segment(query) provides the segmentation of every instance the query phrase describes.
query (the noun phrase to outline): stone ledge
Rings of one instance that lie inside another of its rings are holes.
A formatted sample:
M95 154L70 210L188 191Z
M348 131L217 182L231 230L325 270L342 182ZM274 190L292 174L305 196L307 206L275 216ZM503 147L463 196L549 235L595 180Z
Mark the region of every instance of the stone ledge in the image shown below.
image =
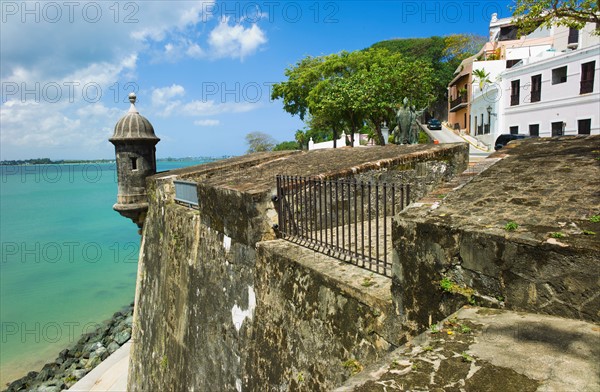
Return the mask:
M326 281L347 295L356 299L360 302L374 308L383 308L391 305L391 278L376 274L367 270L285 240L274 240L258 243L257 247L271 255L275 254L291 263L295 263L307 268L323 277ZM363 286L363 282L371 282L368 287Z
M592 323L547 316L475 307L465 307L393 352L377 363L370 366L335 390L337 392L371 392L389 390L423 390L460 389L467 392L492 391L527 391L544 390L567 391L591 391L600 389L600 327Z

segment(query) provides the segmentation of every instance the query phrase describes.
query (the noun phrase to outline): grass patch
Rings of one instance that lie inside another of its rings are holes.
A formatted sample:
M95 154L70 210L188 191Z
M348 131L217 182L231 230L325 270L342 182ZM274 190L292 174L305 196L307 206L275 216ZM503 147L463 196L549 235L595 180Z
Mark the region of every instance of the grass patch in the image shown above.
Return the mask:
M510 221L504 226L504 230L510 232L517 230L517 229L519 226L516 222L512 221Z
M368 277L366 277L364 278L362 283L360 284L364 287L370 287L374 285L375 284L375 280L372 274Z
M352 376L359 373L363 370L363 366L356 360L355 359L351 359L344 362L343 365L344 368L350 370Z
M444 277L440 282L440 286L443 291L448 292L454 294L459 294L465 296L470 304L474 305L475 301L473 295L475 294L475 290L469 287L465 286L461 286L454 282L450 279L448 277Z

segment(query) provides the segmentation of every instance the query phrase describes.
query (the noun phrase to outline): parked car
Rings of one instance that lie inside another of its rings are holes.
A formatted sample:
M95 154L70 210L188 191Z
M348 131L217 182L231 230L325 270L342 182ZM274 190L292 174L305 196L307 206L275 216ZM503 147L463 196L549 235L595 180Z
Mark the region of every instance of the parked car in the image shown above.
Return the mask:
M495 142L495 149L496 151L502 148L511 141L521 139L527 138L531 137L529 135L517 134L503 134L499 135Z
M439 120L435 119L431 119L428 123L428 129L433 130L441 130L442 128L441 122Z

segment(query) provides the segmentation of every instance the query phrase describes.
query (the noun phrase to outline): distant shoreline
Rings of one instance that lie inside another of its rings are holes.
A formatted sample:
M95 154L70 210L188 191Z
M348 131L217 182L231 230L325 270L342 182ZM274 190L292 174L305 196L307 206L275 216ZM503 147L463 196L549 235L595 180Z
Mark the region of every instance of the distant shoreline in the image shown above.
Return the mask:
M16 160L4 160L0 161L0 166L21 166L44 165L58 165L62 164L66 165L73 164L95 164L104 163L108 164L115 163L115 159L78 160L52 160L48 158L36 158L38 159ZM221 157L196 157L174 158L161 158L157 159L157 162L186 162L199 161L210 162L228 158L232 156L223 156Z

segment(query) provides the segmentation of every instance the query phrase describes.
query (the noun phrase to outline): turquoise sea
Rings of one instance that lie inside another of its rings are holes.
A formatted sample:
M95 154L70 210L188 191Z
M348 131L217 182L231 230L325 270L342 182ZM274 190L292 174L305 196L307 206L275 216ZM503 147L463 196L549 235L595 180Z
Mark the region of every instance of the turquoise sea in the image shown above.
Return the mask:
M117 182L114 164L97 164L8 166L0 166L0 236L1 250L0 273L0 318L1 330L0 353L0 381L2 386L32 370L39 370L43 364L53 360L61 350L75 342L82 333L93 330L96 324L110 318L114 312L134 301L134 297L140 236L135 225L111 209L117 195ZM158 171L199 164L204 162L159 162Z

